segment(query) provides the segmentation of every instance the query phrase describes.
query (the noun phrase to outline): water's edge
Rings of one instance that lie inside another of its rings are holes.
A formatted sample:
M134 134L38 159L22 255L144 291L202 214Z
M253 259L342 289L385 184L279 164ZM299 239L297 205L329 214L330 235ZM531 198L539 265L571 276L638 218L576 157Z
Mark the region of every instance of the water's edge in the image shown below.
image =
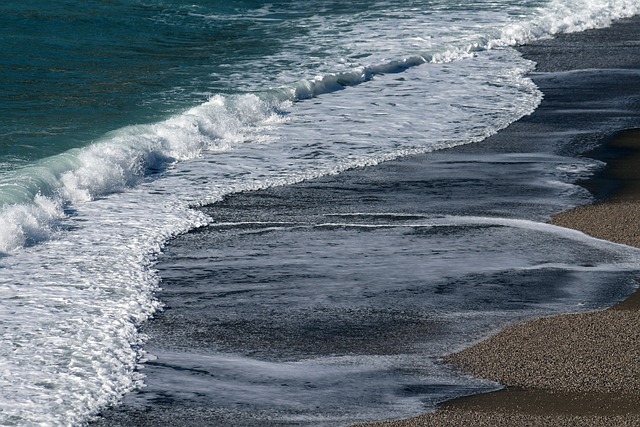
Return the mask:
M367 211L367 204L374 205L371 199L380 198L380 185L395 186L393 200L383 200L402 214L421 214L414 209L420 202L419 183L429 183L436 179L445 179L449 165L470 162L469 172L475 179L484 175L483 183L500 181L486 177L492 174L491 164L500 155L504 165L512 161L512 172L522 167L520 159L536 157L542 152L573 156L593 148L609 135L621 129L640 125L638 97L630 95L640 87L632 43L611 43L622 31L631 40L638 40L636 29L640 20L635 18L619 21L613 28L563 36L553 40L541 42L520 48L524 55L538 62L538 73L532 77L545 96L544 101L532 115L524 118L481 143L384 163L380 165L346 172L336 177L324 178L292 186L264 190L231 197L231 211L253 203L264 204L264 200L286 201L318 198L318 191L327 195L317 204L327 206L338 202L345 209L360 212ZM229 419L197 406L182 406L177 401L146 399L143 405L133 397L136 391L118 407L104 412L94 425L153 425L159 422L193 422L212 425ZM142 329L151 336L150 345L154 343L154 333L167 333L178 325L162 324L165 314L161 314ZM356 187L362 199L335 200L335 189L344 191ZM154 371L146 369L148 392L153 393ZM161 300L169 299L171 290L165 284L165 290L158 295ZM541 210L537 215L541 219L555 212ZM469 214L475 209L482 211L486 206L473 205ZM622 299L632 288L628 288L615 298ZM523 184L516 179L505 184L516 186ZM555 206L556 212L570 206ZM163 272L162 259L157 267ZM497 187L493 191L499 192L505 190ZM407 192L401 193L403 183ZM572 55L562 55L567 51L571 51ZM621 75L625 84L620 85Z

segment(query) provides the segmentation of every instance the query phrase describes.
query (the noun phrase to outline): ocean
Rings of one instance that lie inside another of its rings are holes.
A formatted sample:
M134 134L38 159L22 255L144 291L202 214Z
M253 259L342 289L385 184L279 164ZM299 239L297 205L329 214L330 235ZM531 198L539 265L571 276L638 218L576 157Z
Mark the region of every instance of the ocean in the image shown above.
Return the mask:
M452 1L448 0L370 1L119 1L5 1L0 7L0 321L0 425L82 425L118 402L141 409L218 420L218 425L347 425L353 422L415 415L451 397L497 389L498 385L471 378L438 363L440 357L482 339L507 324L527 317L605 308L635 290L639 251L547 224L549 215L593 200L577 182L602 167L602 162L577 155L593 141L575 146L580 130L555 133L554 140L530 153L480 157L471 147L537 110L545 95L530 77L535 65L513 47L562 33L605 27L618 19L640 14L640 3L630 0ZM590 134L606 134L629 125L620 121L591 122Z

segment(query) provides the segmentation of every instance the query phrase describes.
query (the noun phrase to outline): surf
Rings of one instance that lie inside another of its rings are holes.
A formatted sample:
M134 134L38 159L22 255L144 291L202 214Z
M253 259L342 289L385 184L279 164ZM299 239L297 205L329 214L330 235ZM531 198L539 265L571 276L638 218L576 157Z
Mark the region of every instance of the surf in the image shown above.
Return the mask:
M294 183L405 156L480 141L537 108L542 95L526 76L533 66L507 47L563 31L573 31L608 24L613 19L639 12L634 2L618 1L592 8L589 2L553 2L535 10L535 4L507 9L517 17L515 23L500 10L485 15L453 8L447 1L441 4L452 23L459 13L467 13L473 25L453 31L446 24L431 36L421 33L422 12L406 13L407 27L397 38L394 18L381 23L379 43L361 44L367 38L329 37L335 23L328 18L309 17L305 24L313 24L319 35L313 42L329 39L347 49L348 58L330 57L319 68L285 69L270 79L248 65L248 75L266 80L244 81L227 76L236 91L208 94L206 100L155 122L121 127L59 154L1 170L0 179L0 317L6 328L0 357L5 367L0 378L2 388L16 391L2 401L0 419L9 423L78 424L144 382L138 367L145 362L144 339L136 328L163 306L154 296L160 282L153 265L168 239L210 223L210 216L192 208L218 201L229 194ZM363 36L377 30L369 20L352 32ZM259 10L257 17L268 18L275 11ZM372 135L384 136L382 144L372 143ZM265 58L266 69L274 58ZM495 31L496 21L505 27ZM205 13L200 19L214 19Z

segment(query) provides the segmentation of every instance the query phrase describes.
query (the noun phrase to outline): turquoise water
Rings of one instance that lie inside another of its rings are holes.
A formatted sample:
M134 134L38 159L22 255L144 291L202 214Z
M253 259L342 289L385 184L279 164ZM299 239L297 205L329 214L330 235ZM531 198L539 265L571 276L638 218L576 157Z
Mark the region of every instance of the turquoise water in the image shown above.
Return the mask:
M156 5L133 1L119 2L30 1L26 2L5 2L1 7L0 28L3 45L0 79L2 83L1 121L0 125L2 160L8 163L25 163L86 145L108 131L131 124L157 121L190 106L203 102L212 94L243 90L241 63L256 60L277 50L271 26L243 20L207 20L197 13L218 13L232 17L241 16L255 8L252 4L225 2L225 9L220 9L220 2L202 2L198 7L166 2ZM240 74L236 83L229 76Z
M1 98L0 103L0 163L7 169L91 143L107 132L129 125L157 121L205 101L212 95L262 90L319 74L339 71L367 63L381 54L378 48L389 51L385 59L402 59L409 54L441 53L460 43L476 43L498 31L500 25L540 10L547 2L529 1L516 4L477 1L466 5L441 0L397 2L377 1L327 2L167 1L158 2L128 1L101 2L51 1L5 2L0 7L0 32L3 42L0 65ZM406 20L414 32L390 39L388 34L366 34L374 25L402 28ZM439 14L445 21L428 22ZM489 27L495 17L496 29ZM443 40L432 40L443 33Z
M120 1L116 2L31 1L27 2L5 2L1 7L0 24L3 46L0 80L3 84L0 127L2 160L8 168L86 145L107 132L132 124L154 122L206 101L212 94L244 92L263 89L331 70L337 60L356 64L367 52L350 51L342 44L340 31L350 33L350 20L377 19L376 14L388 19L389 5L385 2L285 2L275 3L232 1L166 2ZM420 4L407 3L392 6L396 13L413 13ZM338 22L321 29L322 24L337 18ZM318 30L330 33L319 37Z
M473 1L462 4L448 0L372 1L107 1L4 1L0 6L0 256L0 389L12 392L0 394L0 424L78 424L144 382L135 366L145 360L137 327L162 305L153 296L161 280L153 269L155 258L170 238L211 222L211 217L191 207L214 202L231 193L294 183L408 155L478 142L535 110L543 96L527 75L534 66L510 47L561 32L606 26L618 18L639 13L637 1ZM589 161L577 159L569 168L553 171L553 180L564 184L558 208L584 201L584 195L570 183L595 168ZM527 221L544 219L534 214Z

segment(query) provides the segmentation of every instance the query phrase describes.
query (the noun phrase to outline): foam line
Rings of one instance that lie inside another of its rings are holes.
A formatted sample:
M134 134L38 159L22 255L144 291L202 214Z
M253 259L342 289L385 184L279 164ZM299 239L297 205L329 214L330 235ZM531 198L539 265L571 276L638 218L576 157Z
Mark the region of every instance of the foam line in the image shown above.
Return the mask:
M55 222L63 217L59 208L52 210L51 206L63 207L69 204L87 201L136 186L151 175L167 168L173 163L198 157L205 150L226 150L249 139L261 138L255 128L270 122L274 123L284 120L278 113L292 102L318 96L368 81L375 75L394 73L427 63L449 62L468 57L479 51L515 45L563 32L580 31L609 25L613 20L640 13L640 6L636 1L622 0L610 0L597 3L574 0L570 1L554 1L545 7L531 20L512 24L501 30L479 35L475 39L465 40L441 52L428 52L371 65L354 68L350 71L324 75L258 94L231 96L216 95L207 102L160 123L129 127L115 131L85 149L70 151L16 171L9 172L0 177L0 223L3 227L0 233L0 252L11 252L21 247L48 238Z

